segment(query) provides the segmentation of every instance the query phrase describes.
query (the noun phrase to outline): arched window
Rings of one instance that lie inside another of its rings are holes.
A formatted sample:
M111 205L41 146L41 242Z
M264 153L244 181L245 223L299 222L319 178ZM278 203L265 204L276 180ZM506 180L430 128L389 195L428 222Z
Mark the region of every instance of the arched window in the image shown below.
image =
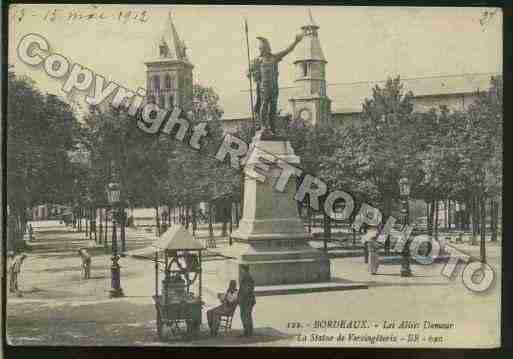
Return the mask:
M165 57L168 55L168 48L166 44L163 44L159 45L159 48L160 56Z
M171 89L172 85L171 77L168 73L165 77L165 88L167 89Z
M153 87L155 91L159 91L160 89L160 79L158 75L155 75L153 78Z
M308 63L306 62L304 62L302 63L303 77L306 77L308 74Z
M160 96L159 99L159 105L160 109L164 109L165 107L165 98L164 96Z
M171 95L169 97L169 106L171 109L174 105L174 97L175 96Z

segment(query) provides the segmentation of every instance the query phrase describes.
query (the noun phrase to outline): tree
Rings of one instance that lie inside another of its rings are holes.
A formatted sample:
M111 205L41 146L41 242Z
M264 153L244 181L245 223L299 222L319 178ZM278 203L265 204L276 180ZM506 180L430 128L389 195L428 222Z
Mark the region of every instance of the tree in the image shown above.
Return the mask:
M68 104L54 95L42 93L36 89L35 84L30 78L16 75L10 68L8 74L7 125L7 202L9 213L12 218L13 230L10 234L11 244L13 240L19 239L24 232L27 218L27 210L36 205L54 203L62 203L62 199L70 196L73 180L73 174L70 170L71 164L67 155L68 151L72 149L80 135L80 125Z
M155 208L157 225L159 226L159 206L180 206L187 212L191 211L194 218L197 203L214 197L214 184L232 176L229 169L220 172L221 164L207 155L222 141L222 126L220 121L222 111L218 103L219 98L213 89L195 85L193 89L192 116L188 119L192 126L181 143L174 138L175 132L168 134L161 132L153 135L147 134L137 128L136 121L125 112L112 109L91 108L87 121L90 125L90 146L96 159L94 169L96 181L94 187L98 189L99 199L104 196L102 190L110 180L110 163L114 163L119 171L122 190L122 198L133 207L140 206ZM209 137L204 139L200 150L195 150L189 146L193 128L200 123L206 123Z
M339 187L352 193L357 200L370 202L382 209L384 219L391 215L393 199L398 197L398 181L406 173L414 183L417 179L419 162L418 154L424 144L418 141L418 127L422 122L421 116L413 116L412 92L405 93L399 77L393 79L389 78L383 87L377 85L373 88L371 97L365 100L360 121L351 124L347 127L339 130L337 137L338 141L332 155L326 158L322 164L321 177L328 180L332 186Z
M467 193L475 205L473 220L475 224L473 232L473 238L479 230L481 237L481 253L482 261L485 260L486 202L491 199L493 211L492 215L494 223L492 237L497 237L498 202L502 191L502 125L503 121L502 102L502 77L491 78L491 86L489 91L482 93L478 93L477 101L471 105L467 112L466 130L461 143L461 151L465 161L460 172L461 177L468 179Z

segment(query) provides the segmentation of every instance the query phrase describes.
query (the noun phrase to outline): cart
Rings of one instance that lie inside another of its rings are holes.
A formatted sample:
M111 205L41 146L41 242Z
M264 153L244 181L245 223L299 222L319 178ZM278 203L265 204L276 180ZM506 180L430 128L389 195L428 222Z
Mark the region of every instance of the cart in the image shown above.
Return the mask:
M202 252L204 248L200 241L195 239L183 226L177 225L172 227L167 231L151 246L155 248L154 260L155 264L155 293L153 297L156 309L156 320L157 332L161 340L165 338L164 327L168 327L172 336L181 336L187 338L194 338L199 332L201 323L203 302L202 297ZM161 290L159 294L159 272L164 272Z

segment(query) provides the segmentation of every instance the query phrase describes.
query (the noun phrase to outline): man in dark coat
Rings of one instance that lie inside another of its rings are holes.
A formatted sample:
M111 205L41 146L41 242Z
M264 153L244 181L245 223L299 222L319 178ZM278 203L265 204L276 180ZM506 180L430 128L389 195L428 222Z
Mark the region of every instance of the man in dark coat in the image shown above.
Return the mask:
M238 299L242 324L243 324L244 332L243 336L250 337L253 333L253 324L252 313L253 307L256 303L254 291L254 281L249 272L249 265L240 265L241 271L241 276L239 280L239 297Z

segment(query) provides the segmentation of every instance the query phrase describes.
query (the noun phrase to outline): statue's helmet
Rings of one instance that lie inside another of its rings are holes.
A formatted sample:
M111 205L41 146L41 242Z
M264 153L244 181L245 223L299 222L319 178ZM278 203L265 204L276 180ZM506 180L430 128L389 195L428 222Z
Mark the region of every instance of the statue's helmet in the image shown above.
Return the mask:
M269 53L271 53L271 47L269 41L265 38L261 37L257 37L257 38L263 46L264 52Z

